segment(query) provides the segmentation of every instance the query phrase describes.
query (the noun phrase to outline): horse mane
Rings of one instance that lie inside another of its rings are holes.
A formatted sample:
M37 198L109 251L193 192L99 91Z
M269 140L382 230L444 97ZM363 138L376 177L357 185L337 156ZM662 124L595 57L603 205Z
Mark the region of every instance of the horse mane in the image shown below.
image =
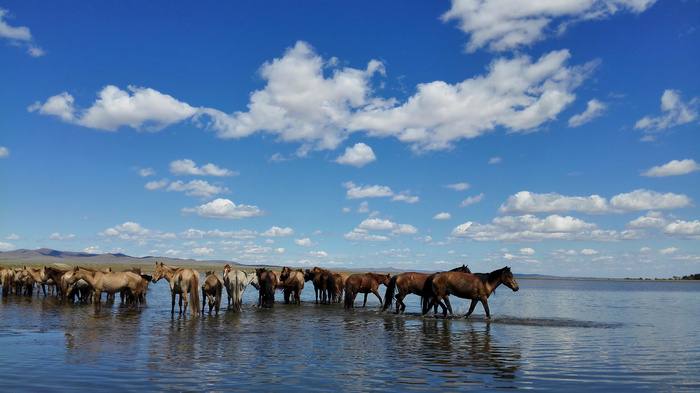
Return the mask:
M493 271L489 273L471 273L475 276L481 280L484 284L489 283L491 283L495 281L502 275L503 271L511 269L508 267L503 267L505 268L498 269Z

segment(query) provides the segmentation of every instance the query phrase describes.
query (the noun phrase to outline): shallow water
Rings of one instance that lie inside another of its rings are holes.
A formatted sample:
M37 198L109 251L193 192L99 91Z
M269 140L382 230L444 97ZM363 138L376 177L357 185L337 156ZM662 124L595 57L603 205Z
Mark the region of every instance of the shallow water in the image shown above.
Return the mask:
M89 391L252 391L310 390L315 391L433 391L480 390L484 388L589 391L697 391L700 387L700 347L698 321L700 306L700 283L674 282L619 282L522 279L518 293L502 286L489 300L493 320L487 322L480 304L470 319L420 317L417 296L408 295L406 316L379 312L378 301L371 294L366 308L345 310L339 305L316 305L312 286L304 289L301 306L284 305L279 291L274 309L256 309L257 292L250 286L244 296L244 312L240 314L224 311L195 318L171 314L169 288L164 281L150 287L147 307L134 308L118 305L63 304L50 298L11 296L0 299L0 379L4 391L68 391L78 386ZM468 310L468 300L451 299L455 314L462 315Z

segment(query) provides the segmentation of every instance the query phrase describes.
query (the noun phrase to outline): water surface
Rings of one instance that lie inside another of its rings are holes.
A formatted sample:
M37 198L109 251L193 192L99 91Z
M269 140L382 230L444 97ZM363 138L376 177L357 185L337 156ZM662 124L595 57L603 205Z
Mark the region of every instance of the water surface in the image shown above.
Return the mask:
M469 301L453 298L452 303L456 316L445 319L420 316L417 296L407 296L407 314L401 316L379 312L378 301L370 295L367 307L345 310L339 305L315 305L312 286L305 287L300 306L284 305L278 291L275 309L256 309L257 293L251 286L244 295L244 313L225 312L197 317L171 315L169 287L163 281L150 287L147 307L132 308L120 305L62 304L52 298L12 296L0 299L0 376L4 391L69 391L79 384L90 391L261 391L305 390L318 391L447 391L480 390L484 388L589 391L697 391L700 387L700 347L697 319L700 308L700 283L543 280L519 280L520 292L501 287L489 300L493 320L486 321L481 304L467 321L461 317L468 309Z

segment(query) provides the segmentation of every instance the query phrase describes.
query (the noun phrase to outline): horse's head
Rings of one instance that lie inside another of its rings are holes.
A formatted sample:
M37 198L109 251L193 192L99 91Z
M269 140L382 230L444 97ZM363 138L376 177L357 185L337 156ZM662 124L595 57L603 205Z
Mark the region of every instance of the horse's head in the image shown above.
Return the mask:
M292 269L289 267L283 267L281 271L280 277L280 281L285 281L291 275Z
M257 275L254 275L253 279L250 281L250 285L252 285L255 289L259 290L260 289L259 280Z
M304 280L307 281L313 280L316 274L316 272L311 271L308 269L307 269L304 274Z
M155 270L153 275L152 277L152 281L154 284L162 278L164 277L165 272L164 267L162 262L160 263L156 262Z
M232 269L232 268L230 264L226 264L223 269L223 277L227 277L228 275Z
M501 278L502 283L511 289L515 292L519 290L519 286L512 273L510 267L506 267L502 269Z

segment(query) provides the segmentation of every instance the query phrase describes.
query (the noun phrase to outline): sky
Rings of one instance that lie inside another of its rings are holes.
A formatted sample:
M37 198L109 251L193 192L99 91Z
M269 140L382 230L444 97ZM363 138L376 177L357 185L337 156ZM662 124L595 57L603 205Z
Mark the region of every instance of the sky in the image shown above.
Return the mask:
M68 251L233 261L241 263L338 269L394 268L404 270L439 271L466 264L479 273L510 266L515 274L540 274L572 277L661 278L700 273L700 0L594 0L325 1L187 2L183 1L59 2L0 0L0 251L46 248Z

